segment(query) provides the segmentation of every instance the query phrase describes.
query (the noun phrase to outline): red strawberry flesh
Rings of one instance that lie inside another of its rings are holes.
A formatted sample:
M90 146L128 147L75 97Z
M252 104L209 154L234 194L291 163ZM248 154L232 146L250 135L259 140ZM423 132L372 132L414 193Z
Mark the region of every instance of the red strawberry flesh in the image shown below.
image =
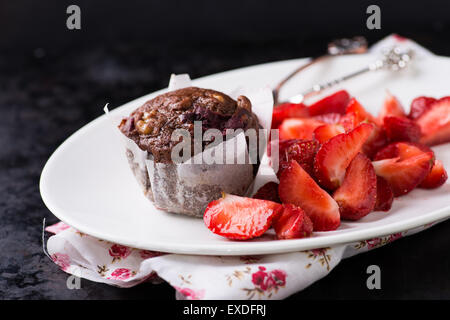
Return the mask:
M433 160L433 153L423 153L412 157L401 160L400 158L394 158L376 161L372 163L375 169L376 174L387 180L392 189L395 197L400 196L408 193L421 183L430 172Z
M308 216L300 207L289 204L285 204L281 213L273 222L273 227L276 233L278 239L294 239L307 237L311 235L313 231L313 224L311 220Z
M422 134L420 126L413 121L405 117L388 116L384 118L384 123L383 125L386 131L386 135L391 142L396 141L407 141L416 142L420 139Z
M274 182L268 182L260 188L258 190L253 196L254 199L258 199L272 201L277 203L281 203L281 200L279 199L278 192L278 184Z
M335 190L340 186L344 179L346 169L355 156L360 152L362 147L370 135L373 129L372 124L364 123L347 133L341 134L334 137L322 145L317 153L314 164L314 169L315 175L318 180L320 185L330 190Z
M204 223L212 232L230 239L243 240L254 238L263 234L271 225L273 219L279 215L282 209L282 205L271 201L248 198L228 194L224 194L222 198L210 202L207 207L204 214Z
M358 220L371 212L374 208L376 202L377 190L377 180L375 172L370 160L360 152L351 162L347 169L343 183L335 192L333 196L340 208L341 218L351 220Z
M309 112L311 116L315 116L324 114L333 113L344 114L347 106L350 99L350 96L347 91L341 90L318 101L310 106L309 107Z
M448 178L448 176L443 164L440 160L435 160L434 164L431 171L421 184L419 186L420 188L431 189L436 188L441 186L445 183Z
M279 192L280 198L283 203L293 204L302 208L312 221L314 226L314 231L328 231L337 229L340 224L340 218L339 207L335 201L325 190L321 189L306 171L295 161L291 161L289 166L282 172L280 177Z
M279 136L280 140L289 139L298 139L311 140L313 137L313 133L316 128L324 124L322 121L316 120L312 118L290 118L283 121L279 128Z
M392 189L389 184L384 178L377 176L377 192L376 201L374 209L374 211L388 211L391 209L394 197L394 195Z

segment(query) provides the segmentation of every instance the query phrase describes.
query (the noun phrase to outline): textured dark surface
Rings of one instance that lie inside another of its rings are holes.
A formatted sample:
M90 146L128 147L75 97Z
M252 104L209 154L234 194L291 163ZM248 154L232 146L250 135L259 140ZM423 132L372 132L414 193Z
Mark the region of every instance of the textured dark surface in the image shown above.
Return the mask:
M102 113L101 107L108 101L113 108L142 95L166 86L170 73L189 72L193 78L242 66L315 54L323 49L323 41L319 39L314 41L274 42L255 44L233 43L226 47L214 45L191 46L187 44L175 46L166 43L158 45L138 45L90 46L86 49L72 48L62 51L46 52L43 48L0 55L0 287L0 299L174 299L174 291L168 284L152 285L146 284L128 290L82 280L81 290L69 290L66 286L67 276L42 253L41 228L43 217L50 224L57 221L40 200L38 185L39 177L46 160L60 143L72 133ZM344 261L327 277L291 298L314 299L372 299L401 298L450 299L450 279L448 275L450 268L450 220L412 237L400 240L383 248ZM366 289L366 268L372 264L379 265L382 271L382 290L372 291ZM450 55L447 36L433 37L417 35L418 40L438 53Z

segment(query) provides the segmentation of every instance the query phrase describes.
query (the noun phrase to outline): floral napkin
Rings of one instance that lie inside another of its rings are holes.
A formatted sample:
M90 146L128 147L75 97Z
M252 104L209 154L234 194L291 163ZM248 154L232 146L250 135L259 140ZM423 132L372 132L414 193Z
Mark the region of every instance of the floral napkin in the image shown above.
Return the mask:
M63 271L85 279L126 288L148 281L153 283L166 281L176 289L176 298L181 299L282 299L303 289L327 275L342 259L383 246L395 240L424 230L437 222L403 232L369 240L304 251L288 253L257 256L195 256L163 253L133 248L110 242L84 234L61 222L44 229L54 234L48 239L47 250L50 257ZM397 45L410 47L421 55L430 55L431 53L410 40L395 35L391 35L373 46L371 50L377 51L386 46Z

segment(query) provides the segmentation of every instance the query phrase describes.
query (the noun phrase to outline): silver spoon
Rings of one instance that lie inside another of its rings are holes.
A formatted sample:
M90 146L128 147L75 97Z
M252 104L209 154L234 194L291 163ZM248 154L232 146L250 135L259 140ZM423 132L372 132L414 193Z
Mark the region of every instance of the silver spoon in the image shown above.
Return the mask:
M413 50L402 51L399 47L392 47L394 48L385 49L382 56L365 67L359 70L353 72L331 81L315 85L308 90L301 94L291 97L287 102L296 103L300 103L304 101L304 99L316 94L324 90L334 86L342 82L367 72L381 70L381 69L395 71L403 69L407 67L413 56Z
M328 46L327 54L314 58L312 60L296 69L281 81L279 82L273 91L274 104L277 105L278 101L279 92L284 84L292 78L301 71L320 61L322 61L328 58L335 56L350 54L358 54L367 52L367 42L365 38L360 36L349 39L346 38L342 39L335 40L329 43Z

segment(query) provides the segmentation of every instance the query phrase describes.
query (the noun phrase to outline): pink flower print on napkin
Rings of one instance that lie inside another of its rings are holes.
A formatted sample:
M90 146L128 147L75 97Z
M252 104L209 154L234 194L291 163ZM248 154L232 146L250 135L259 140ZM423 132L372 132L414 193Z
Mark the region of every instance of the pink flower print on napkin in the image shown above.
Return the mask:
M137 273L126 268L118 268L113 271L107 279L120 280L126 280L132 277Z
M260 288L263 291L269 290L269 291L273 289L278 290L279 287L285 286L286 282L286 274L283 270L277 269L273 270L269 272L266 272L266 267L260 266L258 271L252 274L252 282L255 286Z
M129 247L117 244L113 244L109 250L109 255L113 257L112 263L116 262L114 261L119 261L126 258L130 255L132 250Z
M51 258L62 270L67 271L70 266L70 261L71 263L70 257L66 254L58 253L56 253L52 255Z
M147 259L160 256L165 254L165 253L157 251L144 250L140 250L139 253L140 257L143 259Z
M199 300L203 298L205 294L205 290L201 289L202 290L195 290L188 288L183 288L175 286L173 287L188 300Z

